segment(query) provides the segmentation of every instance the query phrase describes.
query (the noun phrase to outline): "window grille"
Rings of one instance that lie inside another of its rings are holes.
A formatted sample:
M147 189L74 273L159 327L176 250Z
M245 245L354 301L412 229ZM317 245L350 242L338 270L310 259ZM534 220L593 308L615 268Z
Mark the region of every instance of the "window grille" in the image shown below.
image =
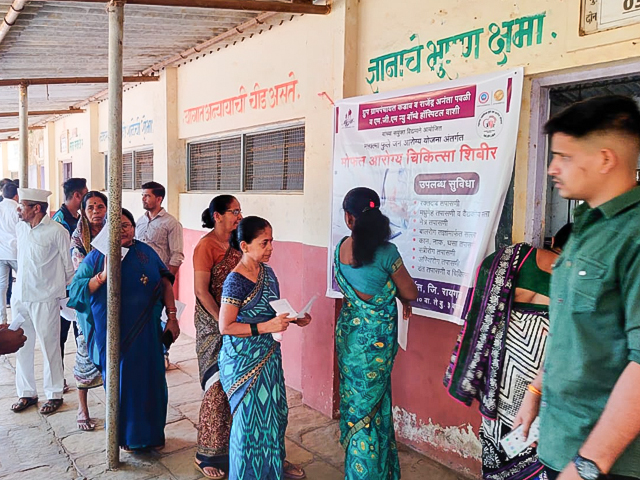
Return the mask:
M142 185L153 180L153 150L144 150L146 151L133 152L135 171L135 189L140 189Z
M190 144L188 152L189 190L202 191L241 191L241 136L224 139Z
M128 153L124 153L122 157L123 167L123 171L122 190L133 190L133 151Z
M303 191L304 181L305 126L299 126L257 133L252 133L216 140L189 144L188 157L189 191Z
M289 191L303 190L304 172L304 148L305 144L304 135L305 127L297 127L246 136L245 153L246 168L245 181L245 188L249 191Z
M122 157L123 167L123 174L122 189L127 190L140 189L142 184L153 180L153 150L146 150L142 151L123 153ZM108 155L105 155L105 186L109 186L108 160Z

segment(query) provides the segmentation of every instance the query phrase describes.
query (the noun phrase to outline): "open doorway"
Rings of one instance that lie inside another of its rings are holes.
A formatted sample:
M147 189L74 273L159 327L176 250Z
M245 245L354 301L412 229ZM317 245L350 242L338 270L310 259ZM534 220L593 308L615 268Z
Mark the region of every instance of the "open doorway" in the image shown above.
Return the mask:
M640 106L640 75L581 83L565 86L551 87L549 94L549 116L551 117L573 103L597 96L608 95L623 95L633 97ZM545 242L565 224L573 220L572 212L578 202L564 199L559 195L550 178L547 178L545 224ZM547 166L551 159L551 155L549 152Z
M525 229L525 240L538 247L550 241L550 237L569 221L573 221L573 210L578 202L564 199L560 196L547 175L547 168L551 159L548 139L543 131L544 124L553 115L575 102L597 96L613 94L631 96L640 106L640 63L635 62L630 64L619 64L575 72L550 75L534 79L532 85L531 118L531 139L528 157L528 174L527 207Z

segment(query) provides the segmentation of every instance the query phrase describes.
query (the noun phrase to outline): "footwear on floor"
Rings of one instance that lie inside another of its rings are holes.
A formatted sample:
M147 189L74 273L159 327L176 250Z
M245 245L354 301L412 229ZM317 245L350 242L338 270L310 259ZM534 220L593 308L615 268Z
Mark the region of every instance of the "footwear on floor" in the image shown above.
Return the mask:
M77 425L79 430L84 431L94 431L96 426L96 423L90 419L77 419Z
M58 410L62 405L63 403L63 399L50 399L40 408L40 413L47 415L51 414Z
M302 468L286 460L285 459L283 467L284 473L284 477L289 479L296 480L300 480L306 478L306 474Z
M33 405L36 405L38 402L38 397L21 397L16 403L11 406L11 410L16 413L20 412Z
M221 469L206 461L202 460L194 459L194 464L198 470L202 475L208 479L215 480L221 480L225 478L226 474ZM218 475L211 475L206 473L205 470L207 468L213 468L223 473Z

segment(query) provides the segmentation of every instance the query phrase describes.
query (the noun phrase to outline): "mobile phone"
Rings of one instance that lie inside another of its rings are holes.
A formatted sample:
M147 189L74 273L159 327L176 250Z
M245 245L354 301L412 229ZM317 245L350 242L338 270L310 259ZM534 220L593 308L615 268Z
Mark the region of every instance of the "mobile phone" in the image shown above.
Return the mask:
M173 335L171 331L167 329L168 330L165 330L162 336L162 342L166 349L170 349L169 348L174 341Z

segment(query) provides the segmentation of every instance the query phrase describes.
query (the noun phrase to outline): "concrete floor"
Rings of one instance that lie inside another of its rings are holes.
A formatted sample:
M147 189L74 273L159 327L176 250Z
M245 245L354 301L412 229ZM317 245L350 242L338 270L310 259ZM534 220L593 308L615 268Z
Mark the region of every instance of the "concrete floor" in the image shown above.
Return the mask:
M121 452L121 467L116 471L107 471L105 461L105 393L101 387L89 392L90 412L99 424L94 432L80 432L76 426L77 397L74 387L64 398L64 404L58 412L49 416L41 415L34 406L18 414L11 412L10 407L16 400L14 381L15 355L0 357L0 480L42 478L50 480L77 479L152 479L193 480L203 478L193 465L196 440L196 428L202 392L198 380L198 371L194 340L183 334L171 350L172 368L166 373L169 392L169 407L166 429L166 446L161 452L133 455ZM303 466L309 480L338 480L343 478L343 452L338 443L338 423L302 404L301 394L289 389L289 426L287 432L287 459ZM463 480L462 476L402 445L399 448L403 480ZM74 361L75 345L71 331L65 358L66 380L73 386L72 368ZM36 375L41 393L42 357L39 348L36 352ZM40 405L44 402L42 393Z

